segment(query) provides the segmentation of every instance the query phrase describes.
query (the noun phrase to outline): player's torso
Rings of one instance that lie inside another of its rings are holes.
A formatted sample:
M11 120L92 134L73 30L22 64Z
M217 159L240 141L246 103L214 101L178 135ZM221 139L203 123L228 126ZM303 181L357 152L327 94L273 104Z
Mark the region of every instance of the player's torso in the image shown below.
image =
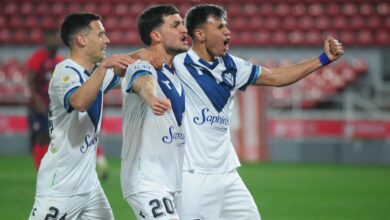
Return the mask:
M67 74L61 77L53 77L50 83L49 90L50 101L49 120L49 129L51 140L48 151L42 162L39 174L41 181L38 181L38 190L46 192L51 190L57 192L63 191L65 194L80 193L91 190L98 185L95 171L96 161L96 149L98 144L102 113L102 94L101 90L95 100L85 112L80 112L76 110L68 112L64 106L64 101L65 97L61 96L61 90L65 90L73 86L77 83L83 84L89 77L79 66L75 66L71 61L64 61L56 67L54 74L66 72ZM61 87L53 87L60 82ZM79 82L71 80L78 78ZM77 75L77 77L72 76Z
M190 136L187 140L186 157L184 169L189 170L193 169L202 172L222 172L231 170L239 165L238 160L231 143L230 138L229 120L233 105L233 99L237 91L236 81L237 81L236 70L229 69L222 58L218 58L212 63L207 63L194 56L190 53L182 54L175 58L174 64L186 92L186 131Z
M170 100L173 108L168 112L160 116L155 115L152 111L140 97L133 93L127 93L122 90L124 97L123 109L124 141L128 141L123 145L122 154L122 186L124 189L124 194L128 194L144 190L162 190L175 191L179 190L181 183L181 172L184 154L185 137L183 120L185 108L185 96L184 91L179 80L173 71L166 67L161 71L159 70L153 71L153 76L156 80L157 96L166 98ZM124 87L129 83L130 77L125 76L121 86Z

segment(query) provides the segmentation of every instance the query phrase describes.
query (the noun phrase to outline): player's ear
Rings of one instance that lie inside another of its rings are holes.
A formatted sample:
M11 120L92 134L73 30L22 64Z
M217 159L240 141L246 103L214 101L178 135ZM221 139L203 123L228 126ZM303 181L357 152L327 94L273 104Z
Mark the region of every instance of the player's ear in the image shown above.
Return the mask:
M84 35L80 32L76 34L75 39L74 39L76 44L82 46L83 48L86 44L86 40Z
M194 31L194 35L197 40L201 42L204 42L205 40L205 34L203 30L201 29L195 29Z
M161 38L162 38L161 34L157 31L153 31L150 33L151 41L154 42L161 42Z

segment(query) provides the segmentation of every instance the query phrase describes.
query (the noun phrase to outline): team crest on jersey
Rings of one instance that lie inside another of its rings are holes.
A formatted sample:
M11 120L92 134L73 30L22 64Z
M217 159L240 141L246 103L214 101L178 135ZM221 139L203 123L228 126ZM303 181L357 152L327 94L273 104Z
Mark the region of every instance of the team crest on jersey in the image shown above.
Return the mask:
M223 74L222 72L222 78L225 83L226 84L230 87L234 87L235 83L235 79L232 73L228 72L224 72Z

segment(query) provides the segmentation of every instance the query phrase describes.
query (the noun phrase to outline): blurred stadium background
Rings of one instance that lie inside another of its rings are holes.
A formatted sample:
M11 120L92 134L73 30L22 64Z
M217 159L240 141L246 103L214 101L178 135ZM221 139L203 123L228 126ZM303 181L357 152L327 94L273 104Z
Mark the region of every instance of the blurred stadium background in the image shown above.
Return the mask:
M299 208L304 210L308 204L316 202L302 200L301 208L289 197L288 190L295 191L294 187L277 188L265 187L269 179L287 184L299 179L290 179L285 175L273 179L272 172L292 172L298 176L304 169L315 166L307 175L321 175L322 165L312 164L327 164L324 181L330 181L334 178L350 178L348 168L354 176L362 170L361 179L352 179L350 188L341 184L340 193L351 190L351 197L359 192L372 193L372 201L382 195L390 196L390 113L390 2L386 0L215 0L211 2L222 5L228 12L229 20L228 25L232 32L231 53L268 67L283 66L317 56L321 53L323 41L329 34L340 40L345 47L345 55L339 60L293 85L282 88L250 88L238 97L237 107L232 120L232 133L241 161L256 162L266 162L260 165L245 165L242 170L244 177L250 189L258 189L260 193L254 193L257 202L264 205L269 213L287 213L281 216L266 213L267 219L295 219L293 213L300 219L322 219L312 213L296 212ZM27 87L25 61L34 50L42 45L45 30L57 28L66 14L77 11L91 11L101 14L110 41L109 54L126 53L142 47L136 28L135 21L138 14L150 5L160 3L172 3L184 13L193 5L208 2L201 0L173 0L169 1L153 0L136 1L126 0L75 0L0 0L0 157L3 162L0 171L1 188L10 187L9 177L16 182L25 181L22 170L31 172L27 182L19 196L28 198L22 212L27 213L33 201L35 176L32 162L28 158L30 151L28 139L27 112L26 106L29 95ZM101 143L106 153L114 165L112 178L120 178L117 174L121 147L121 97L119 89L106 95L105 100L106 105ZM355 215L353 219L390 219L390 200L383 198L377 206L368 201L373 215ZM281 188L286 192L285 197L277 197L273 209L267 209L267 200L272 200L271 192L279 196ZM352 216L320 215L327 219L348 219ZM353 188L351 185L370 180L375 184ZM365 203L353 207L356 212L366 207ZM319 201L326 198L326 192L317 196ZM311 186L309 176L301 180ZM61 48L60 53L67 57L67 49ZM119 179L111 186L119 189ZM297 190L292 196L308 192ZM13 173L12 161L18 162ZM330 212L338 213L337 208L331 207ZM337 173L344 170L342 174L333 176L328 173ZM1 207L8 201L0 199ZM123 200L124 213L128 210ZM294 209L283 210L283 205ZM364 176L368 168L372 173ZM375 181L385 185L379 187ZM294 165L280 165L281 162ZM305 213L312 217L305 218Z

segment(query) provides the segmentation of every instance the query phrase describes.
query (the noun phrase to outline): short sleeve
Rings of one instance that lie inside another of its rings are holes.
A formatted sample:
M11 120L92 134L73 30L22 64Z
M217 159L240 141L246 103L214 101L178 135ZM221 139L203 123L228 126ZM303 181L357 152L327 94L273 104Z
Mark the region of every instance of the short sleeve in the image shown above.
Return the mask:
M251 84L253 84L257 80L261 73L261 66L254 64L250 62L237 57L232 56L237 68L236 85L240 90L245 91L246 87Z
M120 77L114 73L113 69L111 68L112 69L107 69L104 80L103 79L103 84L102 89L103 87L103 92L106 93L111 89L120 83Z
M73 109L69 102L69 99L72 94L77 91L78 88L84 83L80 73L78 70L72 67L66 66L68 67L57 69L55 71L53 77L53 87L55 94L58 98L60 100L61 100L64 107L68 113L72 111Z
M124 92L128 93L131 92L134 81L138 78L145 75L153 75L154 77L156 76L156 72L153 66L149 63L145 61L138 60L138 61L128 66L127 71L126 69L125 80L126 84L124 86Z

